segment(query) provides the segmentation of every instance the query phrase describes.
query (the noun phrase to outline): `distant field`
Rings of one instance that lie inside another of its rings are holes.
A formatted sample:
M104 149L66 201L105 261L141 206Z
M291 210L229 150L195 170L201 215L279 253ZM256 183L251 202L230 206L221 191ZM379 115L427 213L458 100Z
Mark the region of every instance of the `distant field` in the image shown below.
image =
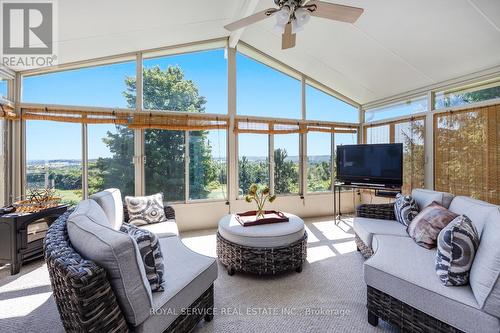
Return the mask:
M63 203L68 203L72 204L77 203L82 200L81 193L74 190L57 190L56 188L56 194L62 198Z
M223 184L218 188L216 189L212 189L208 195L208 199L225 199L226 196L227 198L227 185Z

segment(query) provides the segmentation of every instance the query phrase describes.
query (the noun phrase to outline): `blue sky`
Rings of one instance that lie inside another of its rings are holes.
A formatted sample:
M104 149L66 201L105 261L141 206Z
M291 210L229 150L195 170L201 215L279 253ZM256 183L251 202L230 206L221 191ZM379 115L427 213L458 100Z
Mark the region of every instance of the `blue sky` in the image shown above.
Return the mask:
M1 96L6 97L7 93L7 81L5 80L0 80L0 98Z
M126 88L124 81L127 76L135 77L135 61L49 74L33 77L28 77L23 80L23 102L108 107L127 107L123 93ZM241 115L294 118L300 118L300 82L294 79L243 55L237 54L237 113ZM144 67L160 66L164 70L170 65L177 65L181 67L187 79L193 80L199 89L199 94L207 98L206 113L227 113L227 61L222 50L213 50L144 60ZM27 125L27 156L28 160L39 159L81 159L81 126L77 124L29 121ZM308 85L306 92L306 103L309 119L352 122L357 120L357 114L354 108ZM110 152L102 142L108 130L113 130L113 125L89 125L89 159L110 156ZM263 134L259 139L239 140L240 153L250 156L261 156L267 154L267 139ZM298 155L298 140L296 135L284 135L275 139L276 147L285 147L290 155ZM329 142L310 134L312 140L318 142L308 145L310 155L326 153ZM225 147L225 131L210 131L209 139L217 148L219 140ZM226 151L224 146L220 151L214 148L213 157L225 157Z

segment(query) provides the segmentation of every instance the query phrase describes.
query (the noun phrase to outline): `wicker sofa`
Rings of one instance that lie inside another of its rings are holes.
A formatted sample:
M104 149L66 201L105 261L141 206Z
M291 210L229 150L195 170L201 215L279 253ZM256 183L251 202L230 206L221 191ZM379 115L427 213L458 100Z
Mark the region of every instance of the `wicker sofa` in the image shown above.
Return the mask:
M123 210L120 192L112 189L94 196L95 200L90 199L80 202L77 207L60 217L49 229L44 243L45 255L55 299L65 330L69 332L189 332L203 319L210 321L213 317L214 296L213 291L213 283L217 276L216 260L193 252L183 245L177 235L174 210L170 207L164 208L169 220L156 226L150 225L158 236L165 262L165 291L152 293L147 281L137 246L128 235L118 232L114 223L120 224L120 218L127 222L127 212ZM113 221L102 222L110 217Z
M447 193L419 189L413 191L412 195L421 209L435 200L457 214L465 214L472 220L481 237L480 244L471 268L470 285L455 287L446 287L441 284L435 272L435 259L436 249L428 250L417 245L407 234L404 226L395 221L393 204L373 205L358 205L353 227L358 248L367 259L364 264L364 276L367 287L367 306L369 323L376 326L380 318L406 332L500 332L500 229L500 207L485 202L462 196L454 197Z

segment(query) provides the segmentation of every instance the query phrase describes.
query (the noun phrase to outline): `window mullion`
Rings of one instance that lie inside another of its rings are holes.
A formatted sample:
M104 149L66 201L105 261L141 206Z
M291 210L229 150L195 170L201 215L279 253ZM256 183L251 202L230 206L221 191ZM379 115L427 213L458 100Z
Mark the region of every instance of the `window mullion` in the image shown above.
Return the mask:
M269 187L271 191L272 194L274 194L274 174L275 170L274 159L274 134L269 134L268 137L268 150L269 170Z
M332 191L333 189L333 185L335 181L336 164L335 147L335 134L333 133L331 133L331 155L330 159L331 169L331 182L330 189L328 190Z
M185 190L185 198L184 202L187 203L189 200L189 193L190 195L189 189L190 169L190 157L189 136L189 131L185 131L185 136L184 140L185 148L185 156L184 160L185 174L184 172L185 177L184 181L185 185L184 184Z
M88 183L88 126L85 122L82 125L82 139L81 137L82 143L82 188L83 192L82 195L83 199L87 199L89 194Z
M299 137L299 145L300 143L299 152L299 162L300 160L299 169L299 179L300 189L299 194L302 198L307 192L307 172L308 168L307 149L307 133L301 133Z

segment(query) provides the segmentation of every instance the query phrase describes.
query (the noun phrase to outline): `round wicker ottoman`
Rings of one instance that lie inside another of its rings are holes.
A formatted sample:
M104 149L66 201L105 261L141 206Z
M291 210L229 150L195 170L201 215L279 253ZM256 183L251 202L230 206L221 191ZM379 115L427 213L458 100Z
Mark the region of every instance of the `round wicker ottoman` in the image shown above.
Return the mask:
M302 266L306 259L307 251L307 234L305 230L303 220L293 214L287 214L289 222L250 226L244 227L231 215L224 216L219 222L217 237L217 255L219 260L227 269L229 275L233 275L236 271L262 275L274 275L281 272L294 270L301 272Z

